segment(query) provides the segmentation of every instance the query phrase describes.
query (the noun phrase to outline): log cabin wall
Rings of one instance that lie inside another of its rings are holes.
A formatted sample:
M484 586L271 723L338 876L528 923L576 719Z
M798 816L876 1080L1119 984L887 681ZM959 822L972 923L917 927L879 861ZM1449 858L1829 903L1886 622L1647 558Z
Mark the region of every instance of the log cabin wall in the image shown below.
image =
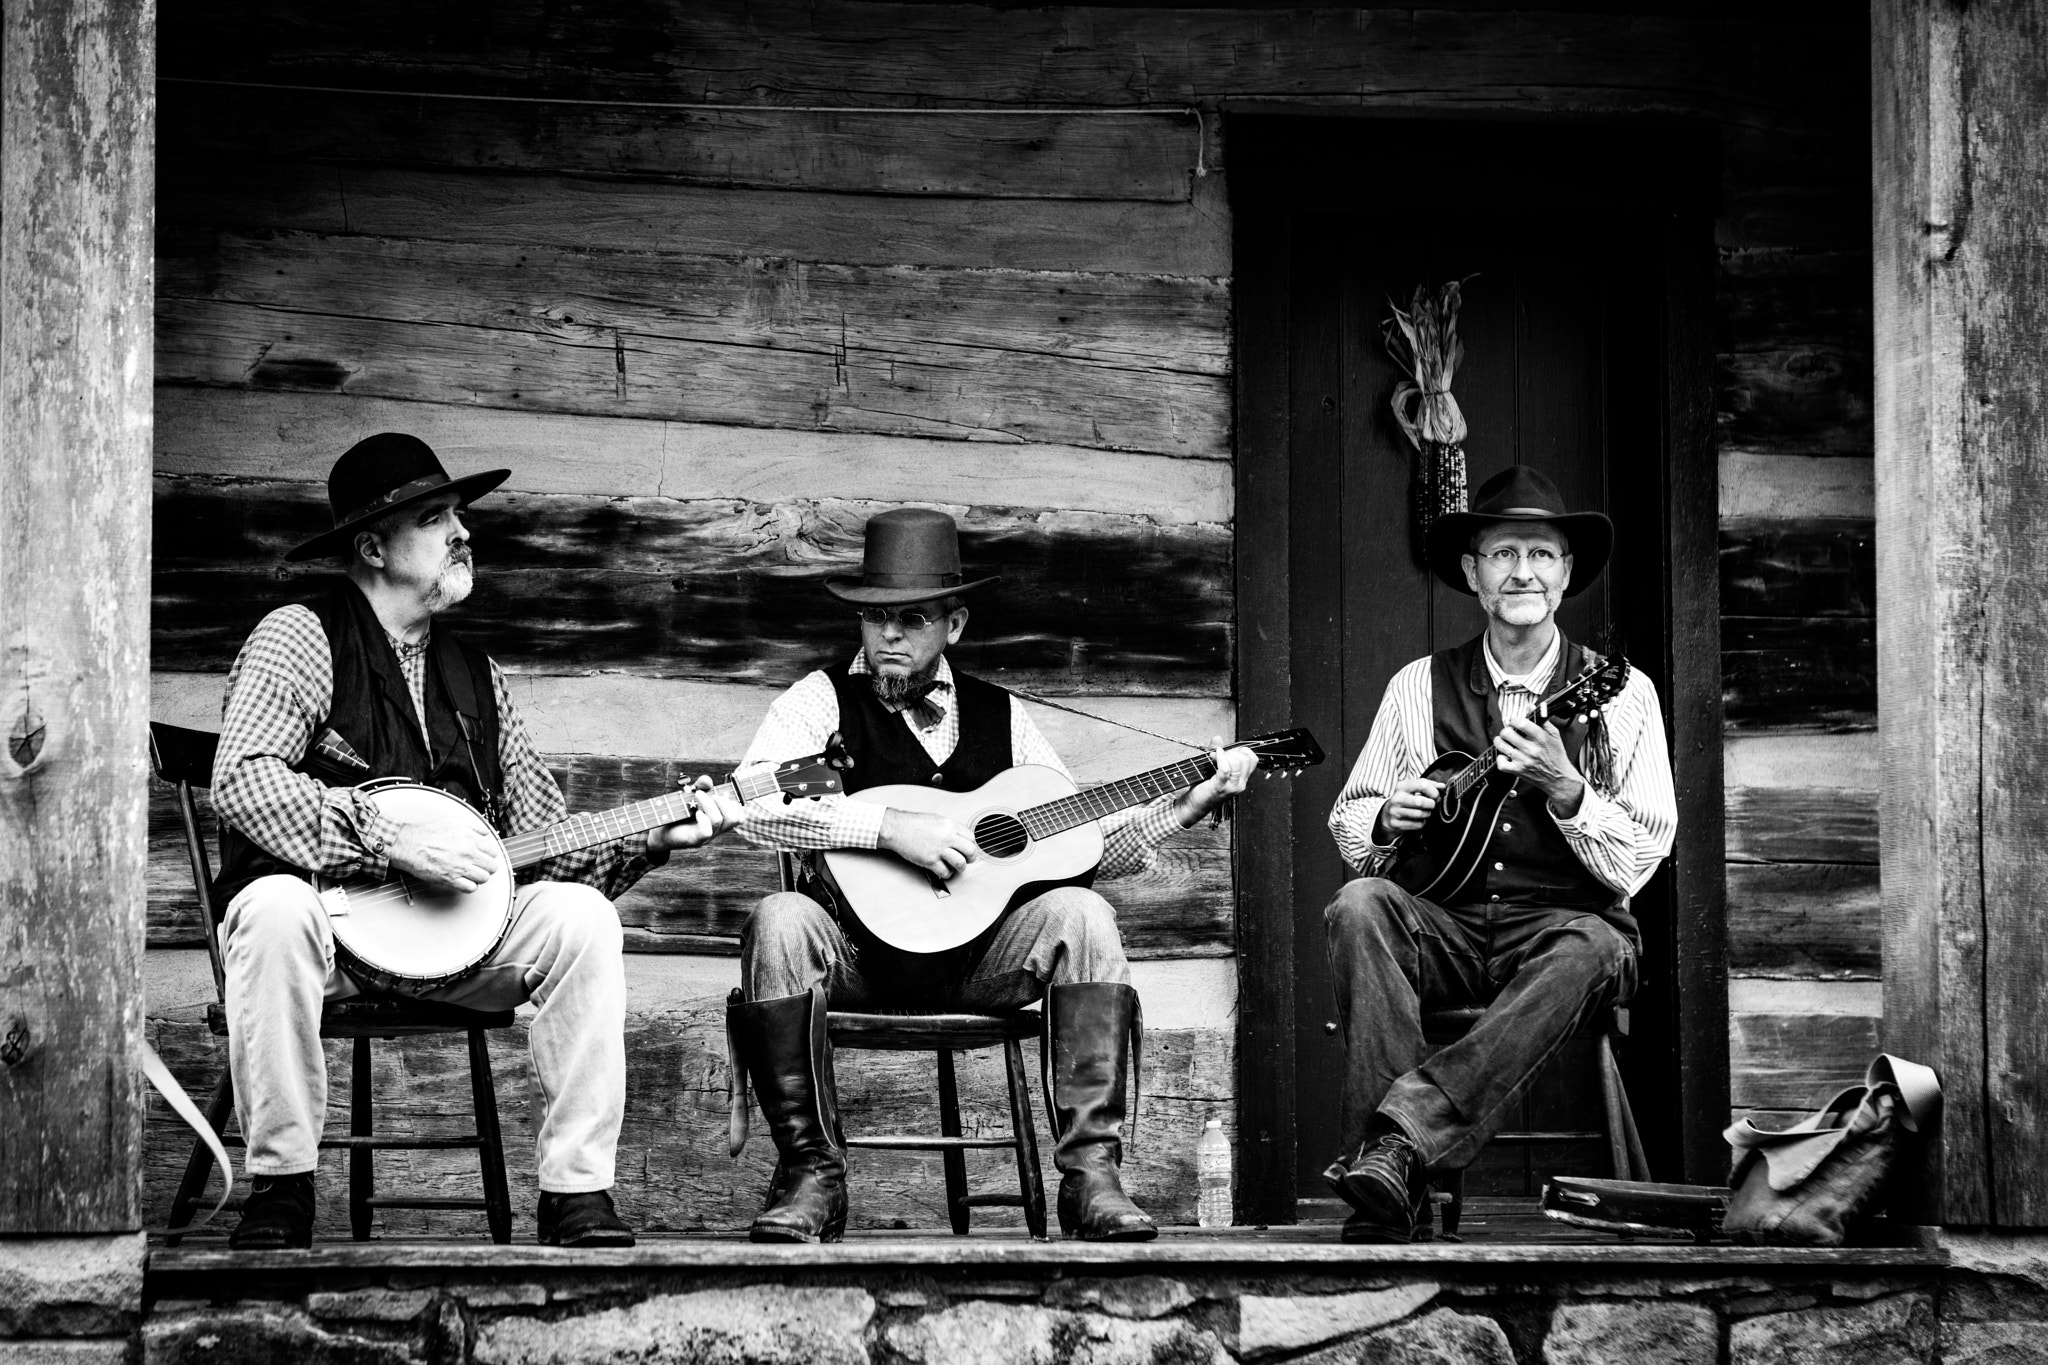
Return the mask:
M1720 346L1733 1063L1737 1109L1793 1107L1862 1065L1878 1026L1870 527L1866 81L1863 17L1680 6L1678 12L1035 9L869 4L359 5L314 12L275 0L191 0L162 13L154 661L158 718L212 726L233 650L261 613L312 586L277 554L326 524L321 479L336 453L372 430L415 431L455 470L510 464L513 480L476 509L479 585L463 623L503 664L575 807L605 806L735 761L776 688L853 647L851 624L817 584L857 558L860 521L883 506L930 502L961 516L969 561L1006 575L970 626L968 667L1196 741L1233 730L1230 108L1678 115L1715 122L1724 142ZM763 1141L737 1166L722 1156L723 1056L717 1023L746 906L775 880L772 860L733 841L651 876L628 897L633 1082L621 1159L622 1207L650 1229L743 1224L766 1176ZM1153 1020L1134 1192L1169 1219L1192 1220L1192 1141L1208 1114L1233 1120L1235 906L1227 825L1170 844L1154 875L1111 885ZM196 1020L209 990L167 799L153 821L151 1033L191 1085L206 1085L226 1055ZM864 1159L855 1214L867 1226L943 1224L936 1161ZM1040 720L1085 781L1171 757L1171 747L1047 711ZM896 1120L922 1099L917 1067L861 1058L844 1068L849 1130ZM456 1052L389 1044L380 1063L399 1120L428 1127ZM183 1142L160 1123L150 1145L152 1217L160 1217ZM1393 167L1431 211L1456 211L1456 172ZM524 1128L521 1048L499 1054L514 1146ZM967 1071L974 1121L1005 1124L993 1072ZM460 1185L466 1165L419 1155L415 1179ZM467 1228L440 1215L390 1214L393 1229Z

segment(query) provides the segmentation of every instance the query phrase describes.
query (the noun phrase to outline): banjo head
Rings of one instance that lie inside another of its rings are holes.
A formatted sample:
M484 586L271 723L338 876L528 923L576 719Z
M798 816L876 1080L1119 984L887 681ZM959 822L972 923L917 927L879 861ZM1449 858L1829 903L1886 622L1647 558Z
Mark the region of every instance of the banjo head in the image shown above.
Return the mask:
M395 873L384 882L351 882L321 891L330 908L330 927L350 974L367 984L398 993L417 993L459 980L476 970L502 940L509 924L514 892L513 866L484 818L457 797L423 785L404 783L379 788L374 794L380 813L400 824L457 816L493 837L497 866L486 881L472 891L428 890L412 878Z

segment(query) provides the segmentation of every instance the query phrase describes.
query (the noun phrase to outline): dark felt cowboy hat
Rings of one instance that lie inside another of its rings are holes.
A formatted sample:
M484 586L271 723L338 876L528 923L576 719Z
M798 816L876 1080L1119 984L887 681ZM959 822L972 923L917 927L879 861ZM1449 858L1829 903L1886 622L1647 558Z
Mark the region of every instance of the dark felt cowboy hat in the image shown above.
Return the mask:
M385 432L361 440L337 459L328 479L328 494L334 527L287 552L287 561L300 561L342 553L349 548L355 534L382 517L430 497L453 491L465 505L500 485L512 472L505 469L486 471L451 480L427 443L411 435Z
M906 605L965 593L1000 581L998 575L963 582L956 524L949 514L928 508L899 508L876 514L865 525L862 573L858 579L846 577L827 578L825 586L836 598L860 605Z
M1429 565L1441 581L1464 595L1474 595L1465 578L1460 558L1470 550L1472 536L1485 527L1502 522L1539 522L1552 524L1565 536L1573 562L1571 581L1563 595L1573 597L1589 586L1603 570L1612 550L1614 534L1612 522L1599 512L1566 512L1561 494L1549 478L1529 466L1513 466L1487 479L1474 494L1470 511L1441 515L1430 527L1427 542Z

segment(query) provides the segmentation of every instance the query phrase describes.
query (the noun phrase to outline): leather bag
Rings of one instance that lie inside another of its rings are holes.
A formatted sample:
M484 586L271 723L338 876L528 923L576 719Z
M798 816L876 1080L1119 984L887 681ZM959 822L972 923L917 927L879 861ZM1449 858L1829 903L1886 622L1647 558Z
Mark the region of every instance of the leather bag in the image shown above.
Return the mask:
M1840 1246L1881 1207L1888 1187L1897 1176L1918 1166L1919 1144L1933 1134L1940 1111L1940 1086L1933 1069L1885 1053L1871 1063L1862 1085L1845 1088L1825 1106L1785 1130L1765 1130L1745 1118L1724 1130L1724 1137L1734 1150L1733 1189L1721 1230L1734 1241L1761 1245Z

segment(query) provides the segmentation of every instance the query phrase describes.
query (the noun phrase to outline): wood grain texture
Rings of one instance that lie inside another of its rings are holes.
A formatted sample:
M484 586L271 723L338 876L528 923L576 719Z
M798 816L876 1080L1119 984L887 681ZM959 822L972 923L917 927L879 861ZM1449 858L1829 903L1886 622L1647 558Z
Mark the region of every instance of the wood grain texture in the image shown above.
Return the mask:
M1727 931L1730 971L1747 975L1819 979L1880 978L1882 962L1881 902L1878 869L1874 864L1731 863L1726 867Z
M0 1236L132 1233L140 1227L141 1082L133 1059L142 1028L139 962L143 914L149 526L143 510L149 458L150 251L155 60L153 8L94 0L23 0L0 11L0 199L0 637L0 1021Z
M774 854L729 836L703 849L676 854L668 866L652 872L617 901L630 952L737 954L739 934L757 899L780 888ZM1128 955L1140 959L1216 956L1231 952L1235 937L1235 902L1231 871L1231 826L1213 827L1204 823L1161 847L1157 864L1147 872L1098 884L1115 908ZM203 946L204 938L173 792L163 784L149 784L148 947L160 949ZM680 778L731 769L732 761L683 761L558 754L548 760L572 812L607 809L674 789ZM219 847L213 813L201 794L202 823L211 854Z
M1732 1105L1740 1109L1776 1109L1812 1111L1844 1087L1860 1082L1871 1059L1880 1049L1880 1018L1872 1014L1748 1013L1731 1013L1729 1032Z
M473 516L478 589L460 611L460 629L508 668L553 674L616 670L650 676L784 683L849 651L851 609L822 591L824 576L857 571L861 526L877 505L835 501L765 504L496 494ZM976 618L952 656L966 669L1038 690L1228 695L1232 618L1229 532L1214 526L1159 526L1136 518L956 508L967 565L1006 580L976 604ZM165 479L157 490L153 644L158 668L221 671L264 611L308 596L332 570L314 564L306 574L279 563L281 551L331 524L324 499L305 484L221 485Z
M1869 521L1724 519L1719 531L1722 614L1735 617L1875 617L1876 608L1875 535Z
M1732 727L1780 728L1805 725L1840 730L1875 729L1877 694L1875 628L1871 617L1756 617L1724 616L1721 623L1725 716Z
M1874 466L1870 460L1850 457L1838 458L1756 455L1723 448L1719 457L1720 513L1724 524L1743 520L1814 519L1871 522L1874 517Z
M1860 346L1835 342L1811 343L1719 353L1717 437L1721 446L1758 454L1868 456L1872 443L1869 353Z
M179 155L222 159L382 162L504 172L568 172L721 187L1002 198L1185 201L1199 157L1198 126L1191 114L1170 108L1114 119L1055 112L994 116L963 112L932 115L868 109L683 108L613 103L536 103L172 83L163 86L163 140Z
M259 240L219 234L160 244L158 381L469 403L486 407L969 439L1048 442L1220 457L1229 449L1227 293L1218 280L991 271L957 272L547 248L288 234Z
M645 1232L728 1231L744 1228L758 1212L774 1154L757 1113L753 1139L737 1163L726 1156L726 1064L722 995L674 1009L631 1013L627 1019L628 1090L614 1191L622 1216ZM1127 1144L1123 1180L1133 1197L1164 1223L1194 1222L1194 1140L1210 1115L1235 1125L1231 1078L1235 1055L1228 1026L1196 1030L1147 1030L1144 1053L1144 1105L1134 1143ZM405 1133L440 1135L468 1124L466 1051L459 1038L381 1041L372 1048L379 1121ZM931 1055L839 1052L836 1060L842 1116L847 1133L938 1130L930 1094ZM945 1228L943 1176L937 1155L859 1151L849 1163L852 1227ZM519 1240L530 1239L535 1199L532 1092L522 1016L520 1027L492 1034L491 1047ZM427 1151L378 1155L379 1188L439 1196L473 1194L477 1177L472 1153ZM148 1020L147 1034L187 1089L206 1094L225 1063L227 1047L181 1013ZM971 1135L1007 1132L1009 1120L998 1052L980 1051L957 1058L964 1131ZM190 1135L156 1100L148 1124L146 1217L162 1222L189 1148ZM378 1235L485 1239L479 1214L386 1210L378 1214ZM1015 1190L1015 1170L1006 1151L968 1155L969 1179L976 1190ZM1025 1044L1043 1169L1052 1180L1051 1139L1036 1075L1036 1045ZM316 1236L347 1240L346 1200L323 1198ZM322 1153L321 1188L330 1192L346 1188L341 1153ZM1016 1210L975 1210L977 1226L1020 1226ZM346 1128L346 1085L334 1085L328 1129ZM346 1076L340 1044L329 1044L329 1075Z
M1877 792L1858 788L1787 787L1730 787L1726 799L1726 857L1732 863L1814 863L1876 866L1880 859Z
M843 433L761 429L638 419L503 412L449 403L403 402L353 396L165 386L156 390L155 459L158 474L322 484L337 455L368 433L395 429L420 436L452 471L510 466L506 491L687 499L738 498L756 502L835 498L1106 512L1167 522L1229 522L1233 516L1229 463L1068 446L1022 446Z
M178 229L289 231L738 257L766 257L853 265L1102 272L1214 277L1230 274L1230 218L1220 175L1196 179L1189 202L1070 199L999 199L743 189L540 173L519 174L297 161L253 162L250 158L166 157L159 169L158 223Z

